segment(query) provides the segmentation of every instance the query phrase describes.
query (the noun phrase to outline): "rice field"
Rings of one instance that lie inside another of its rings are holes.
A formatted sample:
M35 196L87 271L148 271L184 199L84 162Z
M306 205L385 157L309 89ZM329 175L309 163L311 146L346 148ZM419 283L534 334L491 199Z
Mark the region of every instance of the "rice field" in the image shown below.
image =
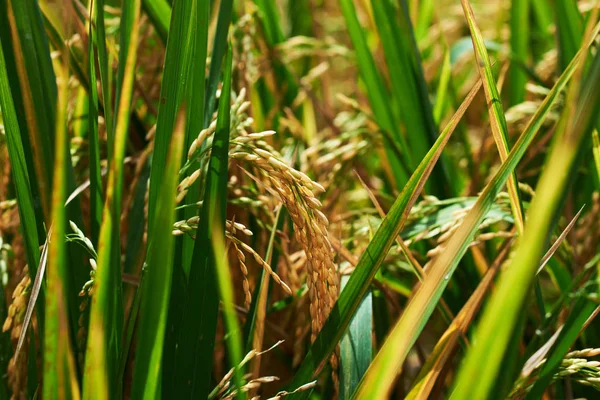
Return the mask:
M0 323L0 399L452 399L595 399L600 387L600 209L600 1L591 0L0 0Z

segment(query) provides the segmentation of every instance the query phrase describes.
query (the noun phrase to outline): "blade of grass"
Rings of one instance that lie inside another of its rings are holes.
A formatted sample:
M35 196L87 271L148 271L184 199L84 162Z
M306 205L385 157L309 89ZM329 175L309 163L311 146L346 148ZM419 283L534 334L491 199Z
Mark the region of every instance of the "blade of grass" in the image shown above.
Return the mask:
M571 231L583 210L583 206L565 228L551 247L542 259L538 268L536 274L539 274L550 260L551 258L558 249L560 245Z
M2 112L2 118L6 134L7 145L13 179L16 191L20 221L22 229L26 254L31 277L35 276L40 257L39 240L36 229L37 225L34 203L34 199L29 186L30 179L21 137L21 132L9 84L9 77L7 73L2 42L0 40L0 108Z
M60 77L63 83L58 98L58 116L56 120L56 153L54 158L55 162L52 196L52 225L49 244L49 261L47 277L47 287L52 295L46 296L44 340L44 377L43 394L45 398L79 399L80 395L78 382L75 370L75 362L68 316L69 308L67 304L68 298L64 283L70 279L68 268L66 240L66 211L65 202L67 195L67 175L70 164L68 148L67 117L68 91L68 70L66 56Z
M295 389L309 382L318 374L329 358L341 338L380 266L404 225L410 210L416 201L437 160L455 128L475 96L476 91L472 89L447 126L442 132L429 152L415 171L402 192L392 206L361 257L348 283L341 294L323 327L304 359L290 386ZM291 398L306 398L309 394L305 392L296 392Z
M598 132L598 130L594 130L592 137L593 142L592 146L594 162L596 172L597 180L600 184L600 138Z
M111 161L99 240L97 270L96 268L94 295L91 302L89 330L85 363L84 386L84 397L91 399L108 399L110 393L115 393L122 331L122 296L119 229L120 225L125 147L127 139L136 62L136 51L139 34L140 0L134 0L131 9L133 13L131 35L129 42L131 48L127 53L127 59L120 62L125 64L116 120L116 124L113 157Z
M136 1L127 1L122 3L120 23L119 24L119 48L117 72L117 76L115 84L114 117L111 125L106 125L106 130L108 162L111 162L115 148L115 144L116 126L118 117L119 107L121 106L120 99L124 88L123 83L128 77L125 76L126 62L130 51L137 51L137 46L133 47L130 46L132 39L139 37L139 32L135 34L134 30L140 28L133 25L137 23L137 18L138 11ZM105 10L97 9L98 15L102 14Z
M221 0L220 5L216 30L213 42L211 61L209 69L209 73L206 86L204 107L204 127L207 127L211 120L215 105L217 88L219 83L223 60L227 49L227 37L232 16L233 0Z
M383 5L384 15L391 29L391 36L393 40L386 36L382 37L383 44L388 43L386 54L394 51L398 52L398 58L402 62L398 64L388 64L388 69L393 81L400 81L393 86L400 88L401 92L395 90L394 97L401 107L402 120L406 123L407 140L415 160L421 160L437 137L438 133L438 128L433 116L433 109L429 97L428 87L421 63L421 57L416 41L412 23L409 14L406 0L398 0L398 10L394 8L393 0L386 0L379 2L372 2L374 10L379 8L379 4ZM444 154L434 169L430 192L439 195L451 196L458 192L453 182L448 180L449 173ZM381 22L378 27L385 26ZM394 43L390 46L390 41Z
M513 56L519 59L521 63L526 64L528 53L529 55L529 43L530 35L529 20L530 0L512 0L510 11L510 45ZM512 64L509 73L509 107L521 103L525 100L525 86L527 79L526 73L516 65Z
M188 84L183 87L185 91L184 101L188 110L184 145L187 150L197 137L199 133L206 125L204 118L205 103L204 103L206 62L210 6L209 2L193 1L192 5L189 38L191 42L184 54L185 59L183 68L187 71ZM182 246L181 260L176 260L178 265L182 265L187 274L189 270L193 251L194 241L191 237L187 235L181 238ZM201 191L200 187L201 181L197 179L188 190L188 198L194 202L199 201ZM184 220L197 216L198 212L196 208L186 208L179 213ZM181 166L185 164L187 157L187 153L182 154ZM195 168L193 168L181 178L182 179L192 173Z
M80 82L81 86L79 86L89 92L89 82L87 74L84 71L84 66L82 58L79 53L65 39L65 34L62 21L59 14L55 9L48 5L47 1L41 0L39 4L42 15L44 27L50 43L61 54L65 53L69 55L68 60L73 76Z
M414 399L426 399L430 397L434 386L443 372L444 367L451 358L455 351L461 334L465 334L479 310L496 274L509 252L512 240L508 240L503 246L502 249L484 276L475 290L451 324L441 337L419 373L415 381L416 382L406 397L407 400Z
M450 60L450 51L447 50L444 55L444 59L442 65L439 82L436 94L436 100L434 109L433 113L434 119L438 124L441 121L446 104L446 97L448 93L449 89L450 80L452 73L452 66Z
M32 281L32 284L26 311L22 324L21 334L20 334L14 354L15 360L17 360L28 331L27 330L38 298L44 287L42 284L46 282L45 277L45 272L47 265L49 237L42 249L39 267L38 265L35 277ZM38 311L38 315L42 313L44 311Z
M172 16L172 20L166 50L163 78L161 86L160 101L158 111L154 150L152 160L153 167L151 171L148 205L148 221L153 221L156 206L161 188L160 188L166 163L168 149L179 108L186 92L186 84L190 83L189 78L187 61L194 43L193 38L192 16L195 9L194 0L176 1ZM153 227L149 226L149 235L151 235Z
M125 370L126 370L134 334L137 323L142 296L142 290L145 284L145 279L146 269L144 264L141 269L139 276L139 284L137 288L134 287L135 291L132 299L128 317L125 326L123 344L119 367L118 380L118 384L122 386L124 383ZM122 387L120 391L122 393Z
M481 78L484 82L484 89L487 100L492 133L498 149L501 162L505 161L510 149L508 139L508 129L499 93L494 79L490 61L483 38L478 26L469 0L461 0L465 16L469 25L478 67ZM514 170L508 181L508 191L518 235L522 235L524 227L523 211L518 184L518 178ZM520 29L526 31L527 19L527 0L523 0L519 5L522 10L516 10L513 6L510 11L516 13L516 16L511 16L511 23L514 18L519 20ZM518 62L524 62L523 55L527 47L526 37L519 36L519 40L525 40L525 44L515 44L518 39L511 37L511 44L518 53L514 53L514 59ZM510 89L511 100L515 100L513 95L522 89L524 94L524 83L525 78L524 71L520 70L521 77L514 81L511 74ZM538 303L541 315L545 315L543 308L543 303ZM512 34L520 35L528 32L515 32L513 29ZM541 291L537 282L536 284L537 291ZM516 72L514 67L512 73Z
M37 186L46 225L49 226L50 210L50 201L52 182L52 164L54 148L54 132L56 112L56 81L50 58L47 39L37 2L25 2L10 0L6 0L6 14L9 24L14 60L25 121L19 125L24 133L26 129L33 156L32 160L35 171L35 181L31 180L30 184Z
M429 130L424 125L421 119L425 117L417 98L416 80L407 63L408 61L405 55L409 50L396 22L396 12L390 0L372 0L371 4L375 21L383 47L392 86L393 100L398 103L400 118L406 131L406 143L409 147L402 146L404 152L409 148L415 154L410 156L408 163L412 169L415 160L420 160L429 148L428 138Z
M233 378L235 397L238 399L245 399L246 395L241 391L244 384L244 374L240 366L242 359L243 344L242 343L242 337L235 307L235 299L225 243L225 232L224 228L225 220L225 211L221 213L223 218L219 220L215 220L212 226L212 235L211 240L213 248L213 255L215 263L216 274L222 306L223 318L227 334L225 339L227 344L227 352L229 356L230 367L234 369ZM221 172L220 180L226 184L227 180L227 165L229 138L227 133L227 137L221 138L222 142L213 144L213 151L220 150L222 158L224 156L225 180ZM226 74L231 74L231 48L229 48L227 58ZM226 207L226 201L221 201L221 207ZM225 191L226 185L220 188ZM229 130L228 126L223 130ZM222 226L217 225L222 222ZM222 132L222 136L226 136Z
M415 35L417 41L422 40L426 36L427 32L430 27L432 20L434 12L435 0L421 0L419 5L419 9L418 16L416 24Z
M531 0L532 15L534 15L538 28L539 26L540 35L543 39L547 47L551 45L554 40L552 31L553 23L553 19L552 15L553 11L553 4L548 2L544 0Z
M584 30L583 21L582 17L577 7L577 2L570 0L557 0L554 4L557 40L558 42L559 64L561 69L565 69L579 49Z
M280 22L280 18L278 14L276 2L272 0L254 0L254 2L260 11L264 23L264 27L267 39L270 44L275 44L283 42L285 38Z
M524 154L528 146L541 126L552 105L573 75L580 57L592 45L589 40L584 47L558 80L527 126L506 160L501 166L464 219L461 225L454 233L445 246L445 251L433 260L428 270L428 275L406 307L404 312L390 333L386 342L375 358L355 396L385 396L389 391L411 348L431 315L459 261L466 251L484 217L491 207L498 193ZM593 30L597 34L600 29L600 24Z
M88 133L90 190L90 211L91 239L94 244L98 245L98 240L102 215L102 185L100 161L99 136L98 129L98 100L95 59L95 52L98 41L97 34L93 28L93 23L89 23L88 60L90 87L88 105ZM95 11L92 6L92 18L95 18Z
M20 128L17 113L11 92L7 64L4 53L2 40L0 37L0 110L2 110L2 119L4 126L10 164L18 205L19 218L29 270L30 277L33 282L41 286L41 281L38 277L42 271L38 266L40 262L39 237L37 228L43 219L43 215L36 216L36 210L34 205L36 200L31 190L29 173L23 143L26 139ZM43 300L37 309L38 329L45 329L44 317L45 309ZM35 367L28 375L29 391L32 386L37 385L37 371ZM21 336L25 336L29 331L24 323ZM17 361L19 349L18 343L14 356ZM26 311L31 315L33 307ZM35 352L35 344L30 348ZM34 286L32 296L36 295ZM45 299L43 291L41 298ZM34 343L34 338L30 343Z
M109 69L109 60L107 52L105 21L104 18L104 0L93 0L92 21L92 39L94 42L94 46L98 59L98 69L102 91L103 109L106 132L112 131L113 123L112 93L111 88L112 84L111 80L112 76L112 69ZM112 146L108 145L109 155L112 150ZM92 71L90 68L90 81L92 78Z
M345 399L349 399L370 364L372 356L372 337L373 313L372 294L368 291L350 322L347 331L341 339L340 348L340 392L339 396L341 400ZM349 280L349 275L344 275L341 280L342 290Z
M261 25L264 32L266 41L270 51L273 51L272 64L273 62L273 70L276 80L285 84L271 88L276 92L283 91L282 98L278 107L291 106L298 94L299 89L299 85L293 74L285 63L280 60L276 55L276 50L275 46L281 43L286 39L281 22L282 19L278 13L277 3L272 0L253 0L259 11ZM267 92L262 92L266 97L272 95Z
M176 379L178 383L175 387L178 398L205 398L209 395L213 356L207 356L213 353L218 312L219 297L216 282L216 257L222 257L214 253L210 238L225 227L226 199L228 172L228 148L230 124L230 110L232 62L232 54L229 48L226 60L216 130L208 170L205 192L192 260L193 267L190 271L183 316L194 314L199 318L184 318L179 335L176 358Z
M476 334L477 341L467 355L459 374L455 389L453 393L454 398L480 398L488 396L508 342L520 308L523 303L536 272L542 249L551 230L555 214L558 210L563 199L564 192L570 181L583 140L590 132L594 118L592 113L600 104L600 55L596 55L587 78L581 89L576 109L573 104L574 113L562 119L559 128L559 135L548 160L537 187L536 196L531 204L528 218L529 224L517 249L513 260L501 277L496 291L487 306ZM479 379L475 382L471 381L469 373L478 370ZM484 359L487 367L482 372L480 366ZM575 100L570 95L568 100ZM496 317L502 315L501 319Z
M476 23L474 14L471 6L469 0L461 0L462 7L470 29L473 45L478 67L479 73L483 83L485 95L487 100L492 133L498 149L501 162L505 162L509 153L508 132L505 116L497 87L494 79L490 61L484 41L480 30ZM512 209L518 234L522 234L524 226L522 206L518 188L516 173L512 172L507 185Z
M162 42L166 44L168 40L169 28L172 13L169 3L165 0L143 0L142 4L144 12L148 15Z
M179 179L178 172L183 151L185 114L182 110L173 135L162 185L164 192L158 201L155 219L152 223L155 227L147 248L147 271L144 286L137 290L142 290L141 299L141 311L139 319L137 347L132 388L132 399L150 399L160 397L162 355L172 278L174 245L174 238L169 228L175 221L176 189Z
M340 0L340 4L352 42L356 52L356 59L359 69L361 77L365 85L370 104L378 124L380 125L383 130L388 132L400 149L404 152L403 155L406 159L409 166L414 165L408 152L409 148L404 137L399 130L399 126L395 119L389 104L389 95L385 89L380 73L369 50L365 36L356 14L356 10L352 0ZM392 169L393 178L396 188L401 188L407 182L408 177L396 155L391 149L391 146L386 146L386 154Z

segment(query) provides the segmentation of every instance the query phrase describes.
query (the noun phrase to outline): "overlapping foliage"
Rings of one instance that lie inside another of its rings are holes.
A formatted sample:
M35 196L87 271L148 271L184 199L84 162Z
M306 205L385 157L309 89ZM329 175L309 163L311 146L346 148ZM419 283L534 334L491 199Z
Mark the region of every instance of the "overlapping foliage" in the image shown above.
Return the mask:
M229 398L536 398L595 397L600 389L598 275L600 264L600 146L597 130L600 104L599 1L496 0L292 0L88 0L0 0L0 317L4 322L0 343L0 398L88 399Z

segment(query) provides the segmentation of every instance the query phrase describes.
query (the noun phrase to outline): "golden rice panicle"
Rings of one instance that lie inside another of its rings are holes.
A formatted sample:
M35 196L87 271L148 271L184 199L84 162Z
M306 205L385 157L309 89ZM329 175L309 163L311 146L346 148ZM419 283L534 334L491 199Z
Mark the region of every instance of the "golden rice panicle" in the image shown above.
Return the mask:
M231 399L237 394L238 388L232 388L232 379L234 372L234 368L231 368L223 377L217 385L211 392L208 397L210 400L215 399ZM252 390L258 389L262 383L270 383L279 380L279 378L275 376L264 376L251 379L241 388L241 392L246 393ZM238 368L242 368L251 361L272 350L284 342L282 340L277 342L269 348L263 351L258 351L254 349L250 350L241 361L238 366Z
M23 270L23 277L14 290L12 296L12 302L9 307L7 319L5 321L2 330L4 332L10 331L11 341L15 350L22 330L23 323L29 299L31 284L27 265ZM18 359L16 361L14 355L9 361L7 371L9 386L12 393L11 399L19 399L26 398L27 376L27 350L30 336L26 335L26 339L20 352Z
M311 327L311 338L314 340L328 316L337 298L339 290L339 279L337 270L333 261L334 257L333 250L328 239L328 220L321 210L321 203L316 197L315 193L323 192L324 188L318 183L313 181L305 174L288 166L281 156L261 139L253 140L261 137L259 133L252 137L248 136L235 138L232 142L234 146L231 153L232 158L250 163L261 174L266 186L283 202L287 209L293 222L295 238L305 252L307 259L307 283L310 301Z
M245 309L249 310L251 304L252 298L249 286L248 273L248 269L246 263L246 259L245 255L239 248L235 242L233 242L233 246L239 263L242 274L243 289L244 293L244 305Z
M227 239L243 250L248 254L252 255L257 264L264 268L265 270L277 284L281 286L288 295L292 294L290 287L286 284L264 259L250 246L245 243L238 238L234 236L228 231L226 231L226 235Z

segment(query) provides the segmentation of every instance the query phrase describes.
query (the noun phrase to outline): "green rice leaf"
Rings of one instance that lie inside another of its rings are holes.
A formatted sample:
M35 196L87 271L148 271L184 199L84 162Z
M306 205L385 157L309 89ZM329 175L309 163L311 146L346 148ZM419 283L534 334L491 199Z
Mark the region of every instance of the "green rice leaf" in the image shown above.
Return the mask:
M197 319L185 317L179 332L176 359L177 398L206 398L210 391L214 344L215 339L219 300L219 283L216 269L220 268L216 258L224 256L215 253L212 240L218 235L224 235L226 212L228 169L228 148L229 144L232 54L229 49L225 64L224 82L219 101L219 110L215 134L208 169L205 191L192 259L192 268L189 275L188 288L183 306L183 316L198 315ZM236 380L241 377L237 375Z
M365 35L356 15L356 10L352 0L340 0L340 4L346 23L349 34L356 52L356 61L358 65L361 77L365 84L369 101L377 122L383 130L388 132L389 136L383 136L389 141L390 136L395 143L395 147L399 147L406 162L409 166L413 165L406 140L399 130L399 126L393 114L388 100L389 96L384 86L380 72L377 68L372 55L368 47ZM392 177L395 182L395 187L400 188L408 181L408 175L397 155L392 149L394 145L386 146L386 154L392 170Z
M505 162L510 149L508 141L508 130L500 96L495 81L486 47L480 30L476 23L474 14L469 0L461 0L465 16L469 25L480 76L482 80L488 106L491 128L494 139L499 152L501 161ZM523 232L523 211L517 183L516 173L513 172L509 178L508 187L512 210L514 215L518 233Z
M169 27L172 13L170 4L165 0L143 0L142 4L144 12L146 13L152 22L160 38L165 45L168 39Z
M178 172L183 151L185 114L182 110L173 135L163 182L164 193L159 199L155 216L153 234L149 241L146 258L147 268L144 284L141 289L141 310L139 319L136 358L132 388L132 399L150 399L160 397L161 370L163 351L163 343L166 327L173 270L174 238L170 229L164 229L175 222L176 188L179 181L179 176Z
M106 399L117 390L117 380L121 343L123 316L121 273L121 254L119 230L120 226L125 150L129 124L137 54L135 50L138 43L140 10L141 0L134 0L131 6L131 35L129 39L130 49L126 52L127 58L121 60L123 72L117 112L113 156L111 160L99 239L97 268L95 276L94 293L91 303L89 330L85 363L84 386L84 397L90 399Z
M95 52L97 48L98 39L93 24L89 24L89 36L91 39L88 44L88 57L90 88L89 92L88 109L88 138L90 169L90 205L91 223L92 243L98 244L98 240L102 213L102 185L100 161L99 136L98 127L98 98L96 72L95 57ZM92 8L92 15L97 11Z
M372 344L373 308L372 294L368 291L349 324L347 331L341 339L340 348L340 400L349 399L362 378L370 363L372 358ZM341 279L342 290L350 278L346 275Z
M529 43L530 35L529 22L530 0L514 0L511 2L510 17L510 42L512 54L522 63L526 64L529 51ZM510 68L509 87L509 105L515 105L523 102L525 98L525 85L527 80L527 76L525 72L514 63Z
M58 116L56 120L56 149L52 196L52 224L50 228L49 251L47 274L47 288L53 295L45 297L44 362L44 377L43 394L45 398L80 399L80 391L76 373L75 361L68 314L69 310L68 304L69 298L66 293L68 287L64 283L69 281L69 275L67 258L66 233L67 219L65 203L67 196L67 174L70 167L70 159L67 147L67 131L68 77L68 68L65 64L61 73L63 84L58 96Z

